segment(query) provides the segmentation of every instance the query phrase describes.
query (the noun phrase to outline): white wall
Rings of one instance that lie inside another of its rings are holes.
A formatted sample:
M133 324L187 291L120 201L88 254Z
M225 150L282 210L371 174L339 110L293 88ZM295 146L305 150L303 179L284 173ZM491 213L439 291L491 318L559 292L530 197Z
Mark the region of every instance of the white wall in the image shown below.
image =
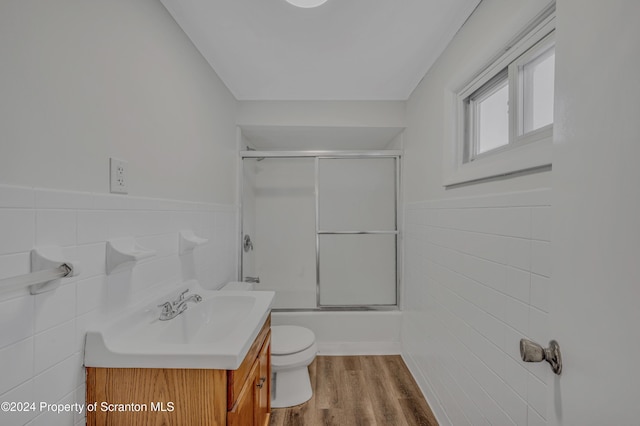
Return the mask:
M437 198L456 197L508 191L533 189L550 186L550 173L538 174L478 185L472 185L446 191L442 185L443 143L447 124L445 114L445 89L453 90L452 84L457 84L468 79L481 70L495 54L505 47L506 43L525 27L528 22L549 3L548 0L519 0L515 1L483 0L409 98L406 107L406 129L404 133L403 181L405 201L410 202Z
M518 345L521 336L548 338L536 324L546 324L546 300L549 282L550 193L538 189L551 187L552 171L448 189L442 186L443 149L446 121L445 92L476 73L548 4L548 0L512 1L484 0L462 28L407 101L407 127L404 133L403 177L405 209L403 291L404 312L402 336L403 355L442 424L498 424L537 425L546 423L547 373L519 362Z
M84 402L83 344L85 328L95 320L101 321L128 305L171 290L182 280L195 277L212 288L236 277L236 172L235 115L236 101L158 0L113 0L81 1L7 0L0 3L0 249L0 279L29 272L29 251L35 246L58 245L69 258L82 262L82 275L68 279L54 292L32 297L27 290L0 292L0 397L4 401ZM157 250L158 255L128 271L105 276L105 240L127 235L136 237L141 245ZM12 416L0 412L1 425L62 425L85 424L81 415L33 412ZM129 161L129 196L109 195L109 156ZM187 228L211 241L190 255L179 256L177 232Z
M242 125L295 126L358 127L403 127L405 123L405 102L397 101L239 101L238 105L237 124Z
M637 357L640 352L639 324L640 226L639 168L640 99L640 27L638 21L640 2L625 0L601 2L586 2L578 0L558 0L558 13L556 83L556 122L554 138L554 176L553 257L554 261L553 296L550 308L553 330L546 336L560 342L563 359L563 375L555 377L549 408L551 425L636 425L640 416L640 364Z
M0 105L0 183L105 193L109 191L108 157L113 156L129 161L129 194L134 195L209 202L234 203L235 189L227 183L235 180L235 100L158 0L129 1L123 0L85 2L78 0L45 1L41 0L5 0L0 6L0 91L2 98Z

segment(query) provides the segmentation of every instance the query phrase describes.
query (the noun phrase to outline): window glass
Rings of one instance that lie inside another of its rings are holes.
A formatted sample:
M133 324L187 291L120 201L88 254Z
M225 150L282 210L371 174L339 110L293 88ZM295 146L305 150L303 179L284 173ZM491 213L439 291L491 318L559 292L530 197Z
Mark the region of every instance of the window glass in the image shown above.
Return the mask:
M523 102L523 114L524 122L523 130L525 134L532 131L553 123L554 74L555 58L555 50L553 47L523 66L523 87L524 91Z
M509 115L508 111L509 87L505 82L488 96L481 100L476 102L476 107L477 139L476 154L481 154L508 144L509 142Z

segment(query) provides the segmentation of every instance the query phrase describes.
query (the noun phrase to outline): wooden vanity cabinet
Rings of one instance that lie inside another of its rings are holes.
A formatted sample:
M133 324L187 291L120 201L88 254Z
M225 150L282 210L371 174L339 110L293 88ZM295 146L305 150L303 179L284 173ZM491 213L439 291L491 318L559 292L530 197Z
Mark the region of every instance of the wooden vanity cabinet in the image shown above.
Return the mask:
M238 370L176 369L135 368L107 368L87 367L86 398L88 404L97 403L95 410L87 410L87 425L149 426L154 425L181 426L185 425L222 426L227 425L250 426L268 426L270 418L271 368L270 363L270 320L269 316Z
M269 326L265 325L239 369L228 371L228 411L227 424L231 426L265 426L269 424L270 412L271 373L270 354L270 321L268 320Z

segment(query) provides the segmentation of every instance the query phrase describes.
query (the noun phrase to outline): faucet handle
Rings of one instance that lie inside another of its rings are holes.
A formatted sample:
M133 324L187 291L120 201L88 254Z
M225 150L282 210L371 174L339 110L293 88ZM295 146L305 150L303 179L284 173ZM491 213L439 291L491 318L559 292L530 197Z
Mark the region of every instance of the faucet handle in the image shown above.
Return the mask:
M180 293L180 294L176 300L172 303L175 305L182 302L185 298L185 294L189 292L189 289L187 289Z
M162 308L162 314L165 315L171 313L173 309L173 306L171 302L166 302L157 306Z

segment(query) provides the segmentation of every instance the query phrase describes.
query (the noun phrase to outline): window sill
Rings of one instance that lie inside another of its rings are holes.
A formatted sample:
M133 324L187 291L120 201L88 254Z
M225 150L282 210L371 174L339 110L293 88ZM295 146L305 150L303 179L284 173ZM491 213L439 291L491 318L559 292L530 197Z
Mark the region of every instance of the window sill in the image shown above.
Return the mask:
M552 161L552 138L545 139L523 145L463 164L455 164L450 161L445 161L443 173L443 186L446 187L510 174L551 165Z

